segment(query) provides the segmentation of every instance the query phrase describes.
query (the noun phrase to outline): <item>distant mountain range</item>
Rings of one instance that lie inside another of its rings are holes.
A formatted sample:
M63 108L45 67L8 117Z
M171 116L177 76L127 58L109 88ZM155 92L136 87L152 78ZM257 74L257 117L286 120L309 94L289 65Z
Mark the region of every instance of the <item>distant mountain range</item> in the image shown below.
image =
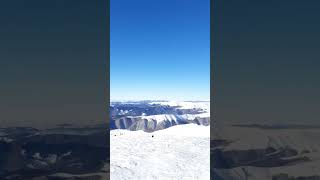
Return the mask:
M116 129L141 130L148 132L151 132L167 128L173 126L181 124L186 124L193 123L206 126L210 125L210 103L207 101L197 101L193 102L187 101L183 102L163 101L134 101L130 102L111 102L110 107L110 129Z

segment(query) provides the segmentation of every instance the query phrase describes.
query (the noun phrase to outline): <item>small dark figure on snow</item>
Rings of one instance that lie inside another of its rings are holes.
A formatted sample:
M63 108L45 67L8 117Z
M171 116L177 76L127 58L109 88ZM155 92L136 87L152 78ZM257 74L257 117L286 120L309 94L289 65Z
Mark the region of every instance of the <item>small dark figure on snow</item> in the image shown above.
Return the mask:
M152 139L154 136L155 135L152 135Z

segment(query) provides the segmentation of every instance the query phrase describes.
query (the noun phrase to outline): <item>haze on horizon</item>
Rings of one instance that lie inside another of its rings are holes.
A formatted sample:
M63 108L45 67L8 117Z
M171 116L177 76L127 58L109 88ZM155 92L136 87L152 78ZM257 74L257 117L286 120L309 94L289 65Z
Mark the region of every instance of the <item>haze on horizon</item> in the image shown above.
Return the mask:
M180 98L170 97L163 97L163 98L148 96L150 97L145 96L148 98L142 97L136 97L134 98L130 97L116 98L112 98L111 96L110 100L111 102L122 101L177 101L175 102L184 101L210 101L210 97L205 97L201 98L193 97Z

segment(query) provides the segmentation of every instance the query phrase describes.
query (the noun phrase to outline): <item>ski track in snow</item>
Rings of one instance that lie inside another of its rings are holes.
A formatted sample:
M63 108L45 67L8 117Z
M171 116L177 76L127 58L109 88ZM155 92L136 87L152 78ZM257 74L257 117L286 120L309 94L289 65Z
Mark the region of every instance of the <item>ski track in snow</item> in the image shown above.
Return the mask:
M148 133L141 131L113 130L111 132L111 138L110 145L111 149L110 170L111 180L132 180L136 179L145 180L197 180L195 179L206 180L210 179L210 126L200 126L193 124L188 124L184 125L179 125L152 133Z

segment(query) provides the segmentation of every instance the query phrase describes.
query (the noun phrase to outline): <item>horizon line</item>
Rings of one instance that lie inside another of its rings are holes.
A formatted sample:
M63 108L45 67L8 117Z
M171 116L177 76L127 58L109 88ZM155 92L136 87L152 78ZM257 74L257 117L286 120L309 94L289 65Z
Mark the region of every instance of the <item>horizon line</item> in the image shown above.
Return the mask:
M127 100L121 99L123 100L117 99L115 99L111 100L110 98L110 102L141 102L145 101L152 102L208 102L212 101L210 99L208 100L209 99L203 100L204 99L200 100L201 99L197 100L158 100L160 99L156 100L148 99L132 100Z

